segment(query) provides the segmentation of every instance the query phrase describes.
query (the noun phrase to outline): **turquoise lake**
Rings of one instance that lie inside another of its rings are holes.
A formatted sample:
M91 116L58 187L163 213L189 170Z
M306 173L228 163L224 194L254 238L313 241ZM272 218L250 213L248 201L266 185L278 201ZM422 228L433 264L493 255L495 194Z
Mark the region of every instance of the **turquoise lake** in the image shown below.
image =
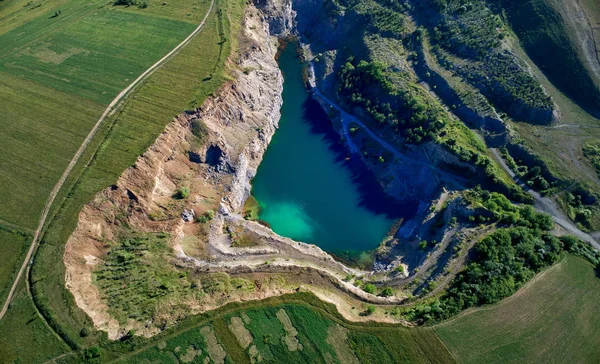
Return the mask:
M396 220L409 212L410 208L390 202L390 198L385 196L373 176L362 164L356 156L347 160L350 156L340 142L339 136L333 129L326 115L317 102L311 99L302 79L302 62L297 56L295 44L286 47L280 55L279 62L284 78L282 115L279 128L275 134L253 181L252 193L261 208L259 218L269 224L276 233L296 240L317 245L327 251L352 253L375 249L386 235Z

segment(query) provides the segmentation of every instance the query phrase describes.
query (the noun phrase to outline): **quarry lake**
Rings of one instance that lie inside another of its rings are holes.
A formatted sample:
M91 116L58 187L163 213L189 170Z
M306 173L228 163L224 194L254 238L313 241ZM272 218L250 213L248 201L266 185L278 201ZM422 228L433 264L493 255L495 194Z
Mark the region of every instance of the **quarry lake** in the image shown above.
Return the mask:
M383 193L372 174L365 167L357 156L350 157L321 107L311 98L303 83L302 72L303 62L297 57L296 44L290 44L280 54L279 63L284 76L282 116L277 130L252 183L252 193L260 207L259 218L268 223L276 233L300 241L317 245L327 251L353 255L358 252L375 249L390 230L395 221L406 213L406 207L395 203Z

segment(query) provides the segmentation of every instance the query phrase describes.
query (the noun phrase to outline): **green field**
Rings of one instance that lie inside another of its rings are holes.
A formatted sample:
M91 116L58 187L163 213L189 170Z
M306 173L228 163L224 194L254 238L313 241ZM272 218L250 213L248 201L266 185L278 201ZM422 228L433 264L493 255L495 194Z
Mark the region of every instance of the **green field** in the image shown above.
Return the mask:
M68 351L68 347L48 328L41 317L37 314L25 287L25 282L21 281L10 308L10 315L6 314L0 322L0 363L35 363L44 362L52 358L60 355Z
M4 258L1 265L0 263L0 302L4 302L17 271L20 266L26 251L31 241L31 235L5 227L0 224L0 256Z
M173 329L168 330L151 339L132 338L122 342L113 342L101 348L102 361L112 361L146 363L152 362L173 363L194 359L194 362L202 362L207 355L215 361L214 355L224 355L226 361L245 363L260 357L265 362L360 363L453 363L454 361L433 330L373 323L361 324L346 322L333 306L322 302L311 294L300 293L254 302L231 304L205 315L191 317ZM67 362L75 362L80 359L80 354L65 358ZM210 332L214 333L215 338L210 338Z
M547 270L514 295L493 306L471 310L456 318L436 326L435 331L460 363L567 363L594 363L600 356L600 347L596 344L600 333L600 313L597 308L600 297L600 280L596 276L593 266L585 260L569 255L565 260Z

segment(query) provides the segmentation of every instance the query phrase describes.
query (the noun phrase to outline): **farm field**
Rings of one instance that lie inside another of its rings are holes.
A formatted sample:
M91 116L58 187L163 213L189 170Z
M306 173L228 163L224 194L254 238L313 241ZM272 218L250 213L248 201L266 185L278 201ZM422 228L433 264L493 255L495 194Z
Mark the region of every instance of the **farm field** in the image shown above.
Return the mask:
M574 362L572 363L595 362L600 355L600 349L597 345L597 339L600 335L600 315L597 309L597 303L600 298L600 283L591 264L580 258L568 256L563 261L547 270L514 295L493 306L471 310L456 318L436 326L435 331L460 363L513 363L534 362L557 363Z
M44 5L50 9L28 22L0 35L0 96L4 102L3 126L0 136L2 151L0 166L4 172L0 184L9 187L2 190L4 202L0 208L0 219L28 228L34 228L46 198L74 153L109 102L127 85L147 68L176 45L195 28L194 24L120 9L102 2L89 2L73 1L51 9L49 4ZM62 14L54 18L47 18L58 9ZM204 8L196 10L204 14L208 4L206 0Z
M132 354L120 357L120 362L201 362L207 357L217 362L221 359L241 363L260 359L267 362L358 363L396 363L400 362L423 363L450 363L454 361L432 330L419 328L411 329L396 325L370 324L354 324L343 320L332 305L323 303L310 294L301 293L268 299L264 301L230 305L213 312L210 318L204 315L192 318L180 325L186 328L177 332L169 330L148 342L130 343L135 349ZM116 343L101 349L105 360L110 361L121 350Z
M10 315L5 315L0 322L0 345L0 363L12 363L19 359L23 363L33 363L44 362L54 357L61 355L69 350L68 346L63 343L46 325L41 317L37 314L34 306L30 298L27 293L24 280L22 280L13 301Z

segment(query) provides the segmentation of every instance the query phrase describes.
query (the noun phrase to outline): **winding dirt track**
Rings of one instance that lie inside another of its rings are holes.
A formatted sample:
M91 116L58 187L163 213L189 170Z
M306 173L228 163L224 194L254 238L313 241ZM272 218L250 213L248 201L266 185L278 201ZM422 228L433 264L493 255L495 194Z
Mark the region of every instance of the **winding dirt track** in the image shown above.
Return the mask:
M533 197L535 201L534 206L538 211L551 215L555 223L560 226L568 232L591 245L595 249L600 251L600 243L594 236L579 229L560 209L554 201L546 197L541 196L539 193L533 190L519 179L517 175L509 167L501 156L498 150L490 147L490 149L495 159L498 163L515 181L518 184Z
M39 243L40 236L46 222L47 217L56 197L83 153L107 117L111 115L128 95L143 81L173 56L183 49L195 36L201 32L208 17L212 11L214 6L214 0L211 0L210 6L204 17L196 29L187 37L167 54L151 66L123 90L112 100L80 146L51 192L44 207L30 247L4 304L0 313L0 320L5 315L12 300L19 282L23 275L28 269L32 257Z

